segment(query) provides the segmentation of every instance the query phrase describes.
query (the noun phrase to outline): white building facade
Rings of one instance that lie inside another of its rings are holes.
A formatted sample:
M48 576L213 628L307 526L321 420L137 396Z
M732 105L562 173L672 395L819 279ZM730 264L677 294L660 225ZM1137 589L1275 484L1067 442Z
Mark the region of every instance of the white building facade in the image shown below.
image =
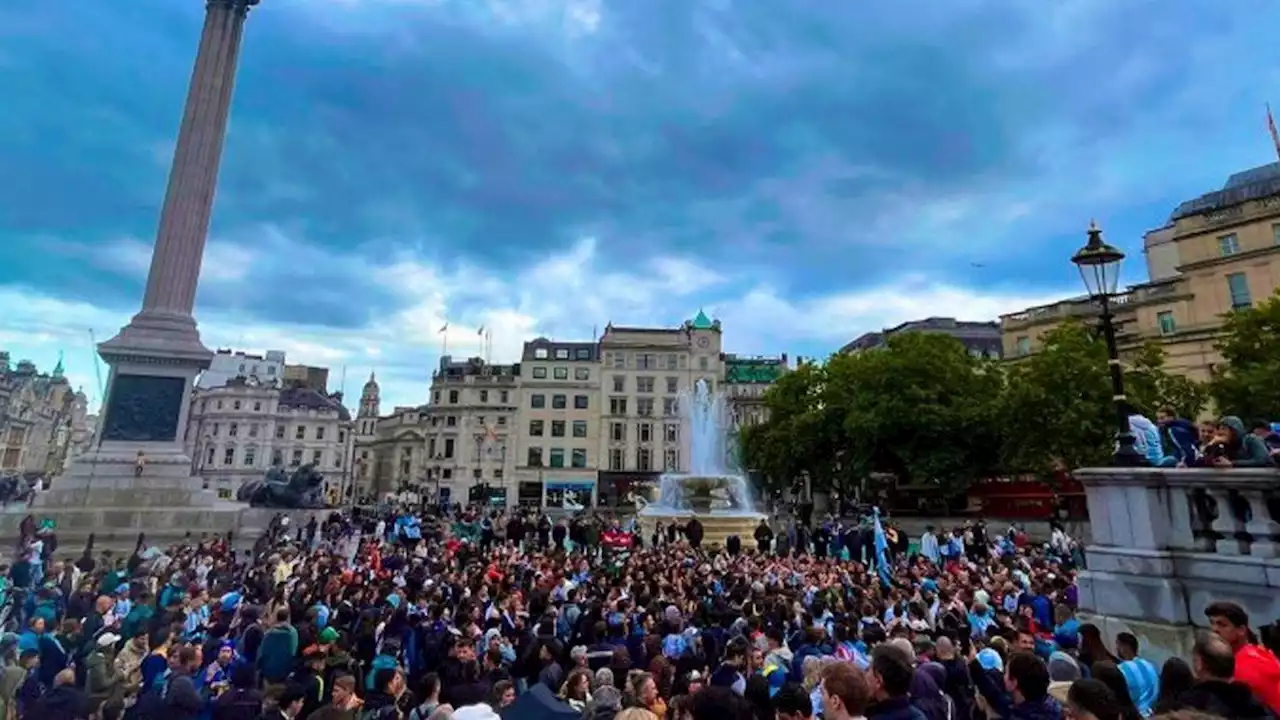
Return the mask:
M185 439L187 450L193 461L193 473L201 477L222 499L233 499L241 486L249 480L261 479L274 466L291 472L304 465L314 466L325 478L326 494L334 504L348 500L354 439L351 415L342 404L340 394L331 396L303 387L280 387L234 377L224 385L195 391Z
M197 380L196 388L205 389L224 386L233 379L253 380L262 385L280 384L285 377L285 352L271 349L262 355L227 349L218 349L215 353L209 368L203 371Z

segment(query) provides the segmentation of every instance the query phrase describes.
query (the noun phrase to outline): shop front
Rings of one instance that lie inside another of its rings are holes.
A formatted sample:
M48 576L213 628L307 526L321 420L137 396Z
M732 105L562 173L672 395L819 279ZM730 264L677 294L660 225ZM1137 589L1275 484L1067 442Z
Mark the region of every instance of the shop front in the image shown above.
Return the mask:
M661 472L634 472L600 471L599 476L599 506L622 510L634 509L636 495L648 500L659 483L661 476Z
M555 508L571 510L585 509L594 506L595 482L591 480L548 478L544 483L544 506L548 508Z

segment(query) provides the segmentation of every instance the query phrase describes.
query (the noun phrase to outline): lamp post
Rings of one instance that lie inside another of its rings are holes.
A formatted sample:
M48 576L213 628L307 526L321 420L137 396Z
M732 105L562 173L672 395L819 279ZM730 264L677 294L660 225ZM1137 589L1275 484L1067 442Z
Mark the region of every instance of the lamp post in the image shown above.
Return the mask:
M1116 450L1112 460L1116 466L1130 467L1146 465L1146 459L1135 450L1135 439L1129 427L1129 409L1124 390L1123 371L1119 357L1110 300L1117 290L1120 266L1125 256L1119 249L1106 243L1096 222L1090 222L1087 244L1073 255L1072 260L1079 270L1089 296L1099 303L1101 311L1101 325L1106 345L1115 414L1116 432Z

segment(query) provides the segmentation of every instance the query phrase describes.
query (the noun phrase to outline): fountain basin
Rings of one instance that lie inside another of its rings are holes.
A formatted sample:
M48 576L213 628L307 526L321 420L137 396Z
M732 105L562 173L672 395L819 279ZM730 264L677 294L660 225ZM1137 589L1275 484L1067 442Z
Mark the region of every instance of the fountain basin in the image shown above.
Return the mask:
M729 474L688 475L668 474L662 478L657 497L637 512L638 523L646 539L651 538L657 523L661 522L664 527L674 523L682 526L695 516L703 526L703 546L723 546L728 537L738 535L746 548L754 547L754 529L766 515L752 510L749 492L743 477Z

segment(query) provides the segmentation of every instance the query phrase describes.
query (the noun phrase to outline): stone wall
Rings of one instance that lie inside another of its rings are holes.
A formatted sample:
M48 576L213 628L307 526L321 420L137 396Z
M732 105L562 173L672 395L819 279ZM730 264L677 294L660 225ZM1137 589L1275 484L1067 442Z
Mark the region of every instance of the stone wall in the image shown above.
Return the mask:
M1135 632L1153 662L1177 653L1185 657L1196 629L1208 627L1203 609L1212 602L1225 599L1242 605L1255 628L1280 619L1280 525L1272 516L1274 494L1280 487L1280 471L1273 469L1209 469L1102 468L1078 470L1076 475L1086 486L1092 535L1086 549L1087 567L1079 579L1081 613L1097 621L1109 643L1120 629Z

